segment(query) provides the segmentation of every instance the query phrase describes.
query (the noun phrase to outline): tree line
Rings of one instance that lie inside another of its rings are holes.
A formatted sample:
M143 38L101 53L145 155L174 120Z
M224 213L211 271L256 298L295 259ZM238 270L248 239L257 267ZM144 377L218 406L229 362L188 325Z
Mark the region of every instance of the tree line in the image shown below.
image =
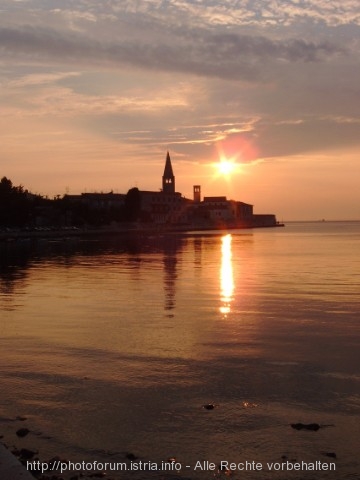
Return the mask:
M65 195L63 197L57 196L53 199L31 193L21 185L15 186L10 179L4 176L0 181L0 227L20 228L42 226L60 227L65 226L96 226L107 225L113 222L131 222L143 217L141 213L141 199L139 189L131 188L125 196L123 204L98 206L81 200L74 200L71 196Z

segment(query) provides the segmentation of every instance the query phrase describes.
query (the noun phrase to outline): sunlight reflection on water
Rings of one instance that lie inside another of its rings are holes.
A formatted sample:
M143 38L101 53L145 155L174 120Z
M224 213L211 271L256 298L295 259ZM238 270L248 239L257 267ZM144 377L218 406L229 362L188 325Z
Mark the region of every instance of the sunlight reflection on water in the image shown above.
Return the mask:
M230 312L230 308L231 302L233 298L234 288L234 284L232 262L232 255L231 244L232 238L231 234L226 234L221 239L222 243L221 246L221 268L220 272L221 292L221 300L222 304L220 307L220 312L226 316Z

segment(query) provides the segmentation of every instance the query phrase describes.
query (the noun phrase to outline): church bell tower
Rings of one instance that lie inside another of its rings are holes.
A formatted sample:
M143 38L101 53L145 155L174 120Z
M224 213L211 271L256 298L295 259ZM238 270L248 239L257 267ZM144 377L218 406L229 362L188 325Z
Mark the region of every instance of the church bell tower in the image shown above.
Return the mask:
M172 194L175 193L175 179L172 168L169 152L167 152L165 165L164 172L162 179L162 190L164 193L168 193Z

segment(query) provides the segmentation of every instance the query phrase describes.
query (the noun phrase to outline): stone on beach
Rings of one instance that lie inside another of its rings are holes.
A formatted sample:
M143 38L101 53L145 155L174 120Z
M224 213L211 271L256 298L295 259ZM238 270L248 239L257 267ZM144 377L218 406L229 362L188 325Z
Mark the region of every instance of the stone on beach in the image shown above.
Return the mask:
M29 429L25 428L20 428L20 429L16 431L16 435L21 438L27 436L30 431Z

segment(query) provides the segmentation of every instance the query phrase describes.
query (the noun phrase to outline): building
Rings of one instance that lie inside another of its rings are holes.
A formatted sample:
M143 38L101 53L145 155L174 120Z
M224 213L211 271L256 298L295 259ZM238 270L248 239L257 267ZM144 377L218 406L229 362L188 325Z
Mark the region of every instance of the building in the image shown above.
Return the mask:
M120 194L111 192L107 193L99 192L82 193L79 195L73 195L65 194L64 199L72 204L76 204L86 206L93 209L100 210L107 210L113 208L119 208L124 206L126 194Z
M175 191L175 176L174 176L169 152L167 152L166 157L164 170L162 178L162 189L159 191L146 191L140 190L141 217L146 220L156 224L168 225L183 224L187 222L187 205L192 201L187 199L180 193Z
M226 227L230 228L243 227L252 227L253 211L253 206L245 203L233 200L228 200L226 196L204 197L203 201L199 201L198 194L198 189L194 187L194 200L188 212L188 218L192 224L206 228L215 227L213 228Z
M167 152L165 165L164 172L162 179L162 193L167 194L175 194L175 176L174 176L170 157L169 152Z

